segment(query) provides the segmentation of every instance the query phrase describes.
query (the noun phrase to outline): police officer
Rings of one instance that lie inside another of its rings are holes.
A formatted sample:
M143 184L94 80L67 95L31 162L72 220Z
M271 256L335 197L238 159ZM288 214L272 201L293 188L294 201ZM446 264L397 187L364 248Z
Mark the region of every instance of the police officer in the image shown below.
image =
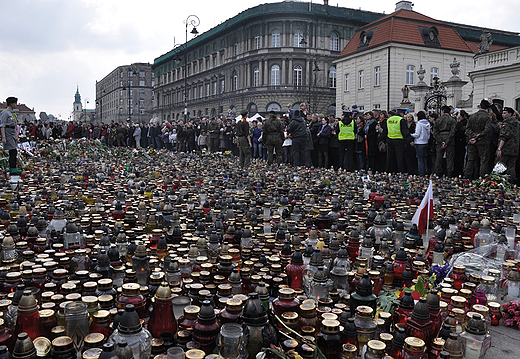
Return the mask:
M452 177L454 172L455 144L454 139L456 127L456 121L450 114L451 110L450 107L445 105L441 109L442 115L435 121L435 125L433 128L433 132L436 142L436 155L435 172L440 178L443 173L443 166L444 158L446 158L446 173L448 177Z
M396 172L405 173L404 148L405 142L410 143L414 140L410 135L406 120L402 116L402 112L390 111L389 114L390 116L386 121L382 123L383 137L387 138L387 164L386 162L387 172Z
M516 162L518 154L519 139L520 133L520 126L518 121L514 115L514 110L510 107L505 107L502 112L503 121L500 123L499 142L496 154L496 162L501 161L507 168L505 173L509 175L509 183L516 183Z
M478 158L480 158L480 168L479 173L480 177L484 177L487 173L489 160L488 150L490 145L490 135L492 131L492 120L488 110L490 107L490 103L487 99L483 99L479 106L479 110L468 118L468 120L465 133L468 138L467 161L464 171L464 177L472 180Z
M348 171L354 171L355 140L355 134L357 131L356 125L351 116L351 112L347 110L343 110L343 116L342 118L335 127L335 131L338 137L339 161L341 167L346 169Z

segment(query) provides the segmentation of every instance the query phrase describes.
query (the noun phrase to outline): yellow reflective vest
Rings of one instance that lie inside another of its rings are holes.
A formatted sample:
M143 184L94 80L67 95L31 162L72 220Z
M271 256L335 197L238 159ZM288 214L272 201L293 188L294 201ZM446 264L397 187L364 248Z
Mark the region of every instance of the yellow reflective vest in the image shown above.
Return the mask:
M355 139L354 128L354 120L353 120L349 123L351 124L346 125L341 121L339 121L338 126L339 124L339 129L338 140L353 140Z
M401 132L400 124L402 117L398 116L393 116L387 119L388 138L393 139L402 139L404 138Z

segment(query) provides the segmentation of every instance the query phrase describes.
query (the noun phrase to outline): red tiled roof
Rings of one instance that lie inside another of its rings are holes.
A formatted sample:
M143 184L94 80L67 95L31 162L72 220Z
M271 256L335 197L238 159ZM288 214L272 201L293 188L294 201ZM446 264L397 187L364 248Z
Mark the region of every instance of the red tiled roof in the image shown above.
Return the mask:
M30 108L24 104L18 104L17 109L21 112L34 112L33 109ZM6 103L0 103L0 109L4 110L7 106Z
M475 54L478 54L479 52L478 48L479 42L476 42L466 41L466 43ZM507 48L506 46L496 45L492 44L490 47L490 51L502 50Z
M339 56L341 57L352 54L357 52L360 42L359 34L363 31L375 30L368 47L364 47L361 51L379 46L386 43L392 42L426 47L420 32L419 27L429 27L434 26L439 30L438 38L441 49L455 50L467 52L474 52L451 26L447 25L442 22L428 17L416 12L401 9L363 27L357 31L347 44Z

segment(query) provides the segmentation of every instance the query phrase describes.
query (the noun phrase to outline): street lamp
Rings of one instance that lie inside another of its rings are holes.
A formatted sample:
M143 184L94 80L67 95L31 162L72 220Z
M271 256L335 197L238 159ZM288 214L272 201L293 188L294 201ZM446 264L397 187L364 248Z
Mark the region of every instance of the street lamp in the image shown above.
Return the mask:
M184 53L184 106L185 104L184 113L184 122L187 122L187 74L188 76L187 69L187 64L188 42L188 25L191 25L193 27L190 33L194 35L199 34L196 28L200 23L200 19L195 15L190 15L185 21L185 29L186 39Z
M88 105L90 100L89 98L85 98L85 110L84 108L85 114L85 123L87 123L87 103Z

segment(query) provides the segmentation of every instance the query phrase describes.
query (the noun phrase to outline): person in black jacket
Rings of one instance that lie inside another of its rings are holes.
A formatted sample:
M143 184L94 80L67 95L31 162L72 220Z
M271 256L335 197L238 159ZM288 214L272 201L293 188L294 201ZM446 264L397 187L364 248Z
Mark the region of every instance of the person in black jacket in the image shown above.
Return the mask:
M309 131L310 129L312 144L317 145L317 135L321 128L322 128L322 124L319 120L319 115L314 113L311 117L311 121L309 125ZM316 145L314 149L315 150L311 151L311 158L312 164L314 167L318 167L318 151L316 150Z
M308 141L305 121L302 117L302 114L300 110L295 110L293 118L289 124L286 130L292 139L293 166L301 166L305 164L305 155L306 142Z
M318 159L318 167L328 168L329 162L329 148L330 138L332 130L328 123L328 119L324 117L321 120L321 125L319 130L317 134L316 150Z

